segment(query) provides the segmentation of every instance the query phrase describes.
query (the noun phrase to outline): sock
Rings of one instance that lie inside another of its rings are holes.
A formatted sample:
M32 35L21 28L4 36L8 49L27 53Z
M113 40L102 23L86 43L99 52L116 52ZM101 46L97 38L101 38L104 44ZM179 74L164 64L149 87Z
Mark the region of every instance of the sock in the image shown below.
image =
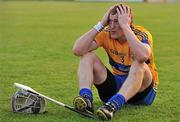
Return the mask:
M122 109L122 107L126 101L124 96L123 95L118 93L119 94L114 95L108 102L111 102L115 107L115 111L119 110L121 107Z
M83 89L80 89L79 95L81 96L85 96L86 95L91 102L93 102L93 98L92 91L90 89L86 88L81 88Z

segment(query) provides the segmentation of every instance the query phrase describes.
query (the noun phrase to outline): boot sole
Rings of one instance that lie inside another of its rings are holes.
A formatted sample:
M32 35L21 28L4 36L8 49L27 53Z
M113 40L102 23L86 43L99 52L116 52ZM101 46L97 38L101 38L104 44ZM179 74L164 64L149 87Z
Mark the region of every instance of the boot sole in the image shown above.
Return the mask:
M97 117L101 120L105 121L109 120L105 113L103 111L98 109L96 113Z
M76 99L75 97L73 104L74 102L74 106L77 110L82 111L86 111L87 105L86 101L82 98L81 97L77 97Z

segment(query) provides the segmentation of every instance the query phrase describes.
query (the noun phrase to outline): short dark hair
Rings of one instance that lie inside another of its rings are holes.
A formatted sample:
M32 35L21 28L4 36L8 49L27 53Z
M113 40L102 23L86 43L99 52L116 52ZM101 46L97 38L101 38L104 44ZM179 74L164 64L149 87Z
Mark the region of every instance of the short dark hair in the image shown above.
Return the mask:
M117 6L113 6L115 7L111 10L109 15L112 14L113 15L117 14L117 9L119 9L118 5L115 5ZM130 8L131 18L131 23L133 23L133 17L132 10Z
M113 14L117 14L117 10L115 10L119 8L118 7L117 5L115 6L114 7L110 12L110 14L115 15Z

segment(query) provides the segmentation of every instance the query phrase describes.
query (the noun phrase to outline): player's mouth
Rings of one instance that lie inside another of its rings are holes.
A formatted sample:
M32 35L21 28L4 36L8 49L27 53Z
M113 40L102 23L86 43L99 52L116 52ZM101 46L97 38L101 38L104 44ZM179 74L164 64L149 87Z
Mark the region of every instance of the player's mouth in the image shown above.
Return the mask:
M112 35L116 34L116 31L110 31L110 34L114 34Z

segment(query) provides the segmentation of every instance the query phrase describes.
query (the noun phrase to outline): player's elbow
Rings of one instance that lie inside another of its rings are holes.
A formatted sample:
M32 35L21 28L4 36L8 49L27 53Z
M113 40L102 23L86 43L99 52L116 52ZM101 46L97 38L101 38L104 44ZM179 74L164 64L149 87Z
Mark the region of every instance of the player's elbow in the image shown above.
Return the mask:
M145 50L142 52L143 51L139 52L139 53L136 57L136 59L139 60L137 61L141 63L145 62L149 59L151 52L152 51L148 49L146 50Z
M143 63L149 59L148 56L139 56L138 58L137 56L137 60L139 63Z
M149 59L150 55L150 53L148 52L146 53L144 53L137 56L137 58L136 58L139 63L143 63L147 61Z
M75 56L82 56L83 54L80 48L76 47L73 47L72 51Z

